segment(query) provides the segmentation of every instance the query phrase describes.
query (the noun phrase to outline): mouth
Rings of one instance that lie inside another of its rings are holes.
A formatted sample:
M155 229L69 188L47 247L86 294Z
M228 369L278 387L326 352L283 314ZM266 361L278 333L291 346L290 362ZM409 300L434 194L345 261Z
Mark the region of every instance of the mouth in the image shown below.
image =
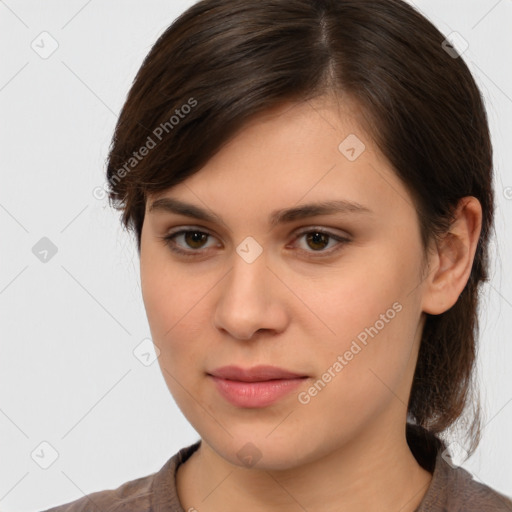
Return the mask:
M208 374L219 378L230 380L244 382L258 382L274 380L280 380L300 378L304 378L308 375L299 374L278 367L272 366L261 365L246 369L235 366L226 366L218 368Z
M243 408L261 408L272 404L283 398L303 383L309 376L289 371L278 367L262 365L246 369L234 366L225 366L208 373L208 377L213 381L219 394L232 405Z

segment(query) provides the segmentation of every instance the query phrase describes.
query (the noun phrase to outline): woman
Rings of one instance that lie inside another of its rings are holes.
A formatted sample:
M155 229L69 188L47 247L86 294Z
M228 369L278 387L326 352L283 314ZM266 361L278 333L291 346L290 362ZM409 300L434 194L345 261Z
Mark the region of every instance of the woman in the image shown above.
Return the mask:
M488 241L493 224L492 151L482 97L456 46L410 6L399 0L202 0L181 15L156 42L140 69L119 118L108 161L109 197L123 213L123 224L135 233L140 257L143 298L162 373L177 404L202 439L171 457L158 473L126 483L117 489L94 493L51 511L219 511L372 510L400 512L512 510L511 499L476 481L451 458L455 452L471 455L479 441L479 415L471 397L476 345L478 290L488 274ZM469 427L461 435L445 440L445 433L463 419Z

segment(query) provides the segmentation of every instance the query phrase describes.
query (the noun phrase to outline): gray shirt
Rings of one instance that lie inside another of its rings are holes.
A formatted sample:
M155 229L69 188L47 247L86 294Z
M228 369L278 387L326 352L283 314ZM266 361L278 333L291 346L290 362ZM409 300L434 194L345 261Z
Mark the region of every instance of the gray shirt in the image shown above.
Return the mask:
M422 466L433 474L429 487L416 512L512 512L512 500L485 485L473 480L471 474L462 468L448 463L443 456L445 445L435 437L435 444L427 443L424 447L412 446L408 439L412 451ZM184 510L177 496L176 483L176 470L181 463L187 460L200 445L199 441L180 450L167 461L158 472L127 482L112 490L107 490L91 493L72 502L49 509L43 512L193 512Z

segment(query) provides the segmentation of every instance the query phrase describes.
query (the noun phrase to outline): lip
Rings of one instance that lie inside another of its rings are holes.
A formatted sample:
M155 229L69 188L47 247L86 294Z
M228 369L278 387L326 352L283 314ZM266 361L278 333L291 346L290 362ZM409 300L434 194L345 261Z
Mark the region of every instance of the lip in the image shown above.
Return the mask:
M214 370L207 375L213 380L219 393L229 402L237 407L254 408L259 408L268 406L282 398L302 384L309 376L298 374L278 367L261 365L246 369L235 366L225 366Z
M257 382L280 379L292 379L306 377L306 376L283 369L275 366L261 365L246 369L232 365L220 367L208 373L212 376L230 380L245 382Z

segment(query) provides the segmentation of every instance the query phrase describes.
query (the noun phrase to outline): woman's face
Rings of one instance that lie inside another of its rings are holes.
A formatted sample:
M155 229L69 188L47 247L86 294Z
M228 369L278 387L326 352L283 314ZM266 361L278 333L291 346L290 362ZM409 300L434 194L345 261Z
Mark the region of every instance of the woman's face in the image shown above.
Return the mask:
M308 102L286 104L254 119L196 174L165 192L148 198L142 234L140 263L143 298L154 343L160 351L159 362L165 381L184 415L208 445L232 464L281 469L312 461L336 450L352 449L361 443L376 452L383 434L403 440L408 400L423 323L422 301L425 291L421 277L423 257L418 220L413 200L371 140L358 125L347 103L339 107L322 99ZM235 366L246 370L261 365L276 367L301 377L284 379L285 374L252 375L261 382L239 382L212 376L220 367ZM150 210L154 200L174 199L212 216L208 220L176 211L163 201ZM306 205L339 202L337 211L302 210ZM167 246L162 238L175 234Z

